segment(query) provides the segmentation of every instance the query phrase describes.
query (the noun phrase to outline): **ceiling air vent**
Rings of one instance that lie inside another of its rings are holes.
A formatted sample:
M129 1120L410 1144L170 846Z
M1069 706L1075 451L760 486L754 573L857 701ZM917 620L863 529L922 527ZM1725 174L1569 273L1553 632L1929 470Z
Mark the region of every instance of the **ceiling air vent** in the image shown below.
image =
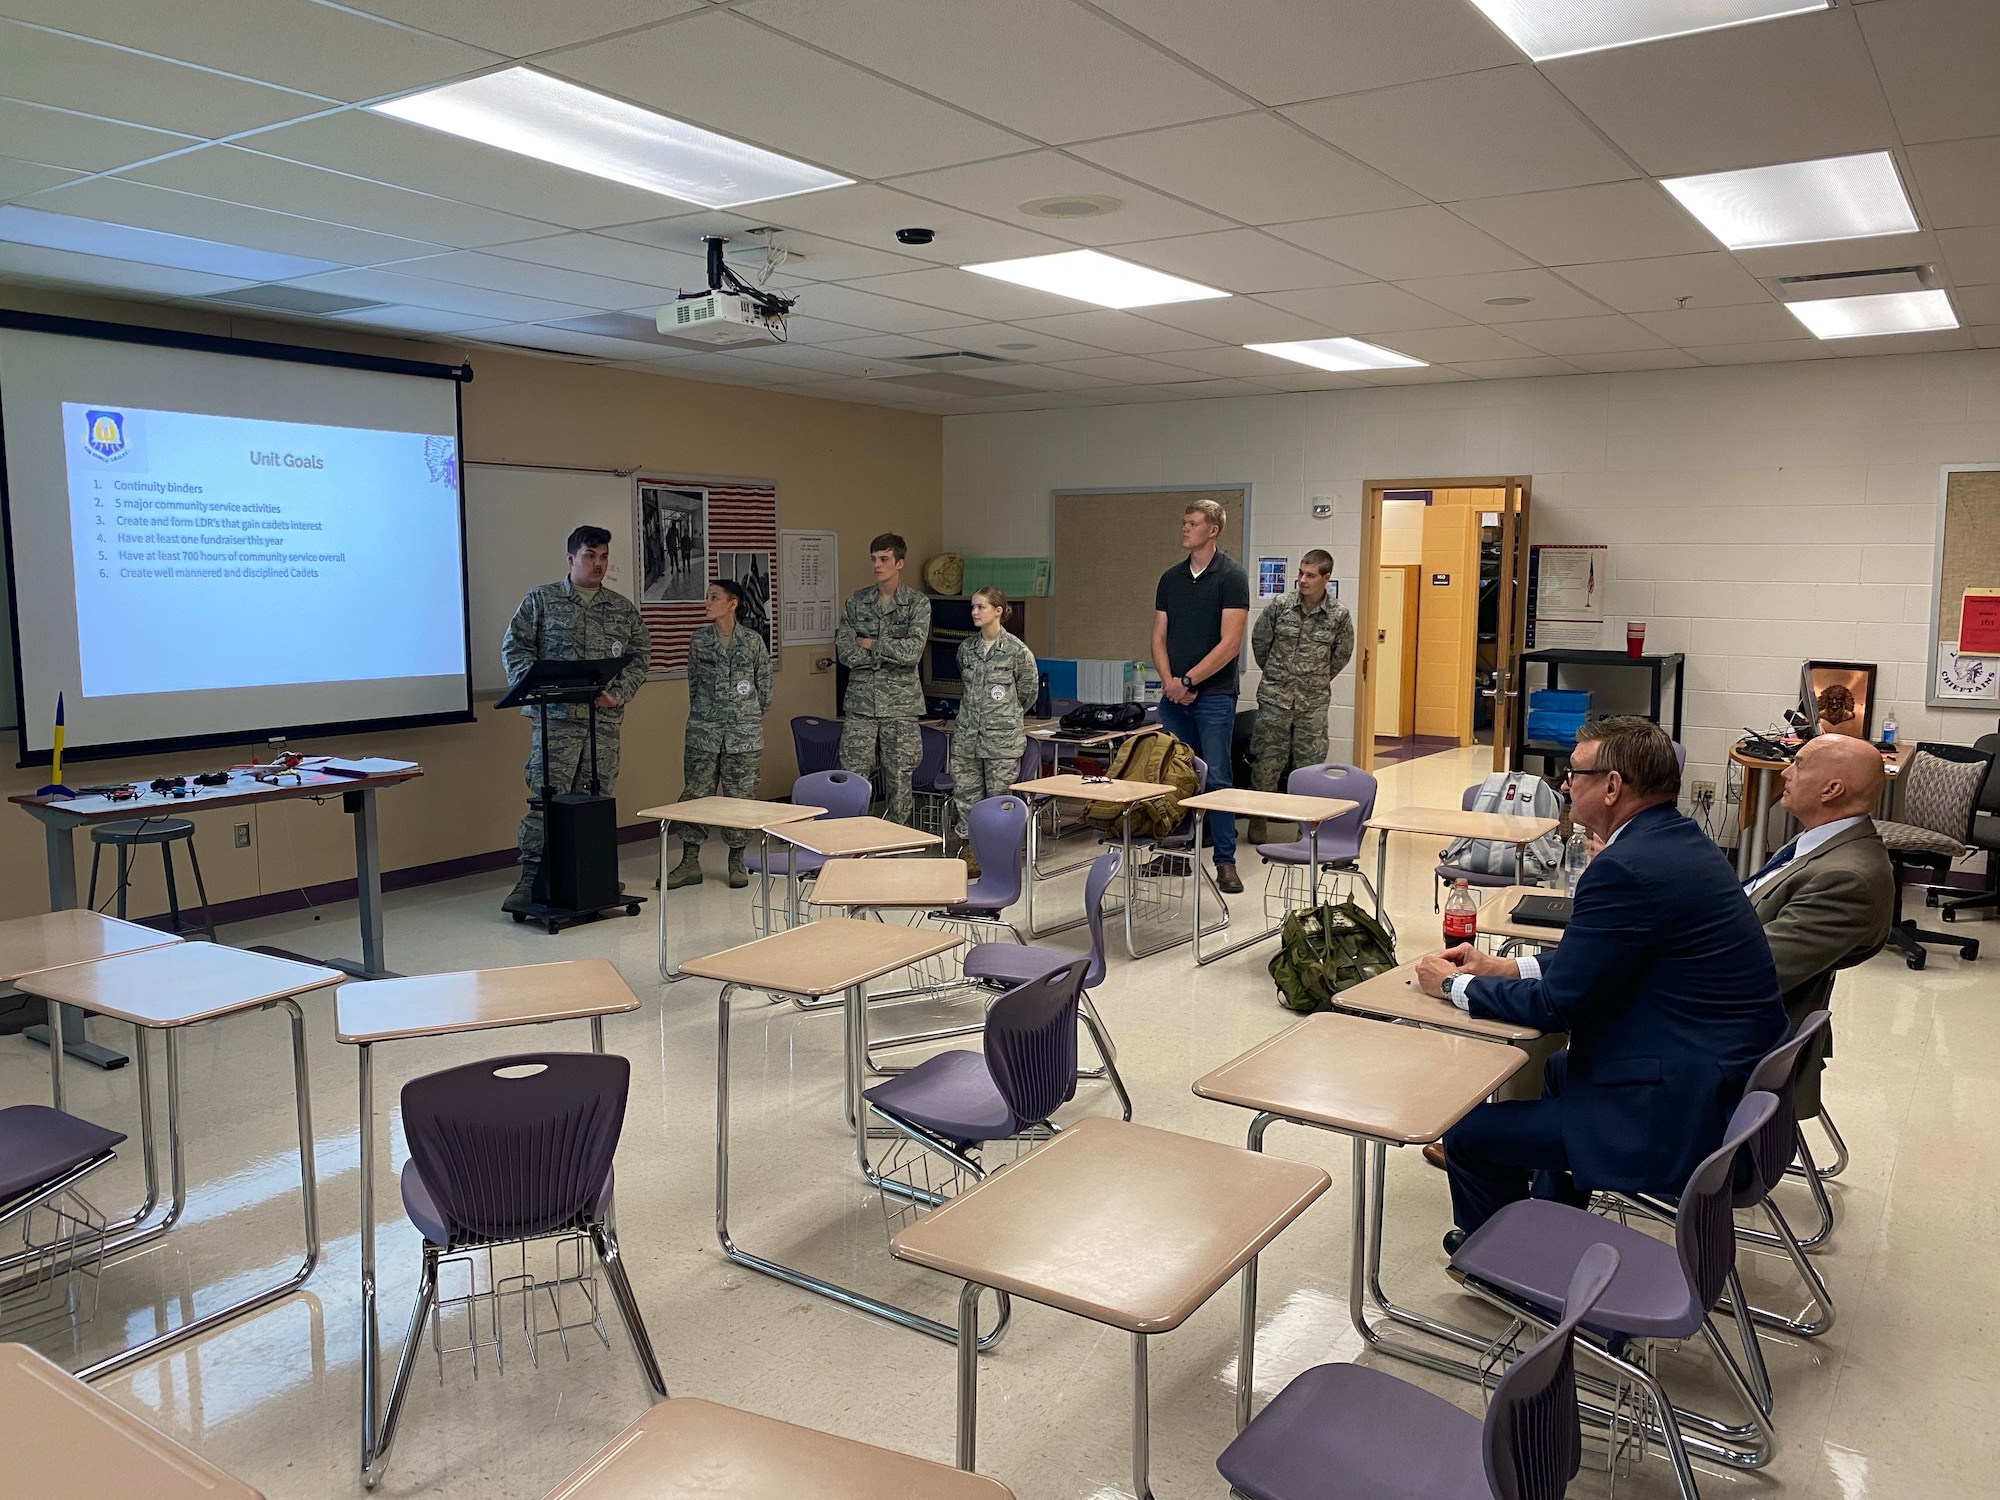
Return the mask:
M341 295L283 284L264 284L213 294L201 299L217 303L304 315L323 316L360 311L390 305L382 301Z
M1807 301L1928 290L1934 285L1927 266L1905 266L1870 270L1775 278L1768 284L1786 301Z
M977 370L994 366L1004 366L1015 363L1000 356L967 350L943 351L899 358L897 362L928 372Z

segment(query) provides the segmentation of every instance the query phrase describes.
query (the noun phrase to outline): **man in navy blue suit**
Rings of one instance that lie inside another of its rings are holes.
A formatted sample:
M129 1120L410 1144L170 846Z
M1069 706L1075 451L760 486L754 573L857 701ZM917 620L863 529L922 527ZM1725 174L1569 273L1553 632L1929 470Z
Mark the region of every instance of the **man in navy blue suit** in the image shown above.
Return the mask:
M1725 855L1676 806L1680 775L1671 740L1657 724L1633 717L1588 722L1579 733L1567 777L1573 821L1605 842L1576 885L1572 919L1558 947L1540 958L1499 959L1464 944L1421 960L1417 977L1424 991L1479 1016L1569 1035L1569 1046L1545 1067L1543 1098L1481 1104L1447 1135L1444 1144L1457 1231L1446 1237L1449 1248L1507 1204L1533 1195L1586 1205L1590 1189L1678 1194L1695 1166L1716 1147L1751 1070L1787 1033L1786 1017L1763 929Z

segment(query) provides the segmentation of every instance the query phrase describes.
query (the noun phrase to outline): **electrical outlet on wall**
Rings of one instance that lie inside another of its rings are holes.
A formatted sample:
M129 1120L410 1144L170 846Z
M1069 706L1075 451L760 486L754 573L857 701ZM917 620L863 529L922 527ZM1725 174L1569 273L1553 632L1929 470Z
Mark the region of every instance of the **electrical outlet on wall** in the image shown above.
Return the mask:
M1696 805L1709 805L1713 803L1716 787L1712 781L1694 781L1690 787L1690 796Z
M249 823L234 824L234 847L240 849L251 847L251 831Z

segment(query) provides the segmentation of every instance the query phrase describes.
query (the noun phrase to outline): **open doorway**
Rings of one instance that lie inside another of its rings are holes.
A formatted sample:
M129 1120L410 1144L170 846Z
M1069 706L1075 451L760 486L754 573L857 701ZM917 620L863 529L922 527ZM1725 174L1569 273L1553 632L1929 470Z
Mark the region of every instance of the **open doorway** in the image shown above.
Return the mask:
M1513 674L1525 627L1528 479L1519 477L1370 482L1365 489L1362 561L1356 625L1360 654L1353 741L1356 764L1371 768L1475 744L1492 745L1494 769L1508 769L1512 714L1517 707Z

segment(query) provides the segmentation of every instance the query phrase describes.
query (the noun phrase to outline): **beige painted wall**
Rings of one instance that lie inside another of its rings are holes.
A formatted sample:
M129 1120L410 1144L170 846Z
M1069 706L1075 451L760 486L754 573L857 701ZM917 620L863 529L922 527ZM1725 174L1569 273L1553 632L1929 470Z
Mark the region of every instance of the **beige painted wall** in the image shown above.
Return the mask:
M1428 508L1421 500L1383 500L1380 545L1380 563L1384 566L1396 566L1420 563L1422 558L1423 520Z
M22 287L0 287L0 305L78 316L472 364L477 378L463 390L466 460L772 478L779 486L781 526L839 530L841 586L849 591L868 582L866 542L880 530L899 530L910 542L910 581L941 543L942 423L931 415L675 379L619 369L234 318L196 309L79 298ZM511 847L523 805L529 723L482 700L475 724L312 743L315 752L364 752L420 760L427 776L379 796L383 869L392 870ZM348 878L353 874L351 823L337 805L295 800L260 809L194 814L209 896L219 902ZM627 714L618 798L623 823L638 809L679 796L686 689L681 680L648 683ZM834 676L809 672L812 657L832 654L825 645L786 649L766 730L763 790L779 793L796 775L787 722L796 714L833 712ZM41 827L11 809L0 821L0 918L47 909ZM137 761L72 763L67 780L125 781L211 768L248 758L244 747ZM141 859L130 908L136 916L165 909L157 854ZM46 767L0 771L5 796L32 791L46 779ZM78 835L79 880L87 881L90 845ZM250 825L250 847L233 848L232 826ZM557 542L548 575L558 577L564 564ZM563 517L551 517L551 535L567 534ZM112 884L108 856L100 901Z

